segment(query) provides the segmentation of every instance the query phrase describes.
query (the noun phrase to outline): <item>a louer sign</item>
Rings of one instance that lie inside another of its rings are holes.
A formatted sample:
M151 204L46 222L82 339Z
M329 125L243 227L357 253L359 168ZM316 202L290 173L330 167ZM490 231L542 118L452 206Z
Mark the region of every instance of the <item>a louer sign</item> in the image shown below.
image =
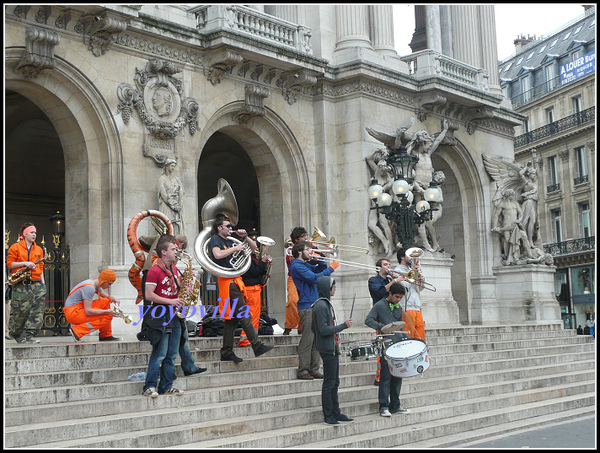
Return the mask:
M595 71L595 51L592 51L579 58L576 59L560 67L560 72L561 86L570 83Z

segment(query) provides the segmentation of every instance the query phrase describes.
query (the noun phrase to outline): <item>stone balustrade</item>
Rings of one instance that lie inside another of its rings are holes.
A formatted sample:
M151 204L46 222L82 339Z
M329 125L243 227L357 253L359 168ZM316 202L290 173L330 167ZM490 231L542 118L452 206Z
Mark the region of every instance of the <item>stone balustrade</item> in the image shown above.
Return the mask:
M486 70L473 67L462 62L455 60L437 52L428 49L400 58L409 65L409 73L417 78L438 77L446 78L483 91L489 91L488 83L489 75Z
M311 29L307 27L289 22L251 8L239 5L204 5L188 10L196 15L196 27L202 34L213 32L220 29L231 30L257 38L263 39L277 45L289 47L301 53L312 54L312 48L310 43Z

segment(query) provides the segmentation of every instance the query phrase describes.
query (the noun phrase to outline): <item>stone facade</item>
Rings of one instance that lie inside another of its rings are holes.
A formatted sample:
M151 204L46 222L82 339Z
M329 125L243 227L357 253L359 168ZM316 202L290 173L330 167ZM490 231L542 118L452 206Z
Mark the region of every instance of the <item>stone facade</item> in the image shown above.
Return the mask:
M380 144L366 133L366 127L393 132L409 115L416 118L415 128L437 133L444 118L454 125L453 143L442 146L432 156L434 168L445 172L444 215L436 224L446 264L423 265L433 284L444 288L449 306L441 307L439 294L430 301L432 325L505 321L510 307L502 304L493 269L499 265L499 247L490 230L493 183L484 170L482 152L514 159L513 130L522 118L506 107L504 98L490 87L487 69L480 69L428 48L401 58L394 53L390 5L332 5L247 7L236 5L212 5L185 9L175 6L29 6L7 6L5 18L5 88L30 100L46 114L60 139L65 165L65 209L68 241L71 246L71 283L79 282L109 265L120 275L112 291L123 300L125 311L136 315L135 291L126 278L134 258L125 237L128 223L139 211L158 208L157 192L163 156L177 157L176 176L183 182L185 226L190 245L201 228L200 211L204 202L216 194L216 185L205 185L207 177L225 177L236 189L236 196L246 204L244 181L256 177L260 210L256 226L243 216L239 227L260 226L260 233L278 242L269 251L276 263L268 287L269 313L283 325L286 295L283 245L294 226L318 227L341 244L368 246L369 173L364 161ZM356 293L355 318L360 325L371 304L366 283L369 272L342 266L334 273L340 290L336 310L341 319L350 312L348 301ZM347 254L341 259L373 265L379 256L372 248L369 254ZM153 97L161 85L173 103L160 112ZM236 149L251 167L227 168L229 153ZM203 162L203 155L214 148L219 159ZM428 320L428 298L424 295L424 317ZM31 44L32 37L43 41L43 48ZM499 306L490 312L487 306L497 299Z

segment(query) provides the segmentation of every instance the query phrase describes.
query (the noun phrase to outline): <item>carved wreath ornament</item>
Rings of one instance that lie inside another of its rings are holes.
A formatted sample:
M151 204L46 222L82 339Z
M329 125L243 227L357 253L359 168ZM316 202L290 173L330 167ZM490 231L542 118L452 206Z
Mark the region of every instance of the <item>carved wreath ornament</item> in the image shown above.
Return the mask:
M182 86L182 81L172 76L182 71L182 69L169 62L157 59L153 59L148 62L143 70L136 69L135 81L137 89L126 83L120 84L117 90L117 95L119 102L117 108L121 115L125 124L127 124L135 110L150 133L159 138L175 138L187 124L191 135L195 133L198 127L197 117L199 106L196 100L192 98L187 98L181 102Z

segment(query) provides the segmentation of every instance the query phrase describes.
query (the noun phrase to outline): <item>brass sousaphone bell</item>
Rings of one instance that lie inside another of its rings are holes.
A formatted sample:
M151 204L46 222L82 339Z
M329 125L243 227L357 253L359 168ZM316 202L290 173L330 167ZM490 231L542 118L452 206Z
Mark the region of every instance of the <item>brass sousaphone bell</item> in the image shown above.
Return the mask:
M208 247L211 236L212 225L216 219L217 214L221 213L227 216L230 220L232 225L237 225L239 215L238 206L232 188L226 180L221 178L217 184L217 195L206 202L201 211L201 216L203 229L196 238L194 246L194 250L195 258L204 269L214 275L224 278L235 278L247 272L251 264L251 257L249 253L241 254L238 259L232 261L233 268L229 268L223 267L215 263L210 257ZM228 238L233 241L235 245L243 244L240 240L232 237Z

